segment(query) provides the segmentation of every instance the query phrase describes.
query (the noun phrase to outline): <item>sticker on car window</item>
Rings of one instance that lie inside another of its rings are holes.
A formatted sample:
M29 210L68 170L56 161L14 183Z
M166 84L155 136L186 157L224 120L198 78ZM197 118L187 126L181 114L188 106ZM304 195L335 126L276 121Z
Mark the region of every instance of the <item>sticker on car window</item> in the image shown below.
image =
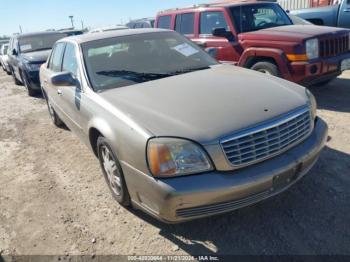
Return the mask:
M21 50L22 51L26 51L32 49L31 45L29 44L25 44L27 45L22 45L20 46Z
M198 50L186 43L178 45L174 47L173 48L173 49L185 56L188 57L195 54L199 52Z

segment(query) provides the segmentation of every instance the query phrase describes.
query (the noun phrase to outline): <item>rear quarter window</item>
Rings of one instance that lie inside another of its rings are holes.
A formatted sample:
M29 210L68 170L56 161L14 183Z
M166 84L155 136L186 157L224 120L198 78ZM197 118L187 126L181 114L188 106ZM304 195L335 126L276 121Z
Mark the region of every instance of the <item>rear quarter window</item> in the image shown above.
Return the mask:
M161 16L159 17L157 26L158 28L167 29L171 29L171 16L169 15L165 15L167 16Z
M185 35L188 34L194 34L194 24L195 14L193 13L187 13L183 14L180 14L176 16L176 21L175 30L180 33Z

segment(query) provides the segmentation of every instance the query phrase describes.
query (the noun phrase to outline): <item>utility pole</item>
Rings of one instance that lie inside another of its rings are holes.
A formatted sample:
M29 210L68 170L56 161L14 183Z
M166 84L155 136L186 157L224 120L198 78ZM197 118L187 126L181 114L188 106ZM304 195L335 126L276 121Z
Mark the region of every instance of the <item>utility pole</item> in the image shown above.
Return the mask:
M19 25L20 32L22 35L23 32L22 27L23 26Z
M72 15L70 15L69 18L71 21L72 28L74 29L74 19L73 21L74 16Z
M83 31L84 29L84 24L83 20L81 20L81 25Z

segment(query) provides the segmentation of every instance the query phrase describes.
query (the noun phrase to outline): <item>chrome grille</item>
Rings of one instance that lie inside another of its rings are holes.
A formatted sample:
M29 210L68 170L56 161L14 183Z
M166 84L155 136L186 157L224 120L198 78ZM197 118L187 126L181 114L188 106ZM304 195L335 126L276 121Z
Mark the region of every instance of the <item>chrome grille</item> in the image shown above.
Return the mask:
M270 121L255 127L241 131L225 139L221 140L221 145L228 160L233 165L238 167L255 163L274 156L303 140L311 131L313 126L309 107L303 107L287 114L282 117L272 121Z
M350 52L349 47L349 37L347 33L346 35L320 40L320 56L323 57L327 57L340 55L345 53Z

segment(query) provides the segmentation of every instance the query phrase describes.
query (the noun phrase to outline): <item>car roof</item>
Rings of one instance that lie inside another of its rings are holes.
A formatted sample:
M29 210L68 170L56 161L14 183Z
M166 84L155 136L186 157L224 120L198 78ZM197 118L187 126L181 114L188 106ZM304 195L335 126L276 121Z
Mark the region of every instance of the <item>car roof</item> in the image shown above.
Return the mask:
M162 29L148 28L146 29L125 29L113 31L99 32L89 34L85 34L76 36L72 36L61 39L59 42L63 42L68 41L75 42L79 44L99 40L111 38L118 37L133 35L140 35L149 33L170 32L172 31L170 30Z
M36 36L52 35L55 34L63 34L64 36L64 32L52 31L46 31L42 32L38 32L26 33L13 36L16 38L20 38Z
M187 10L196 10L202 8L216 8L220 7L225 8L233 6L237 6L255 4L264 4L268 3L272 4L276 4L276 0L231 0L227 1L219 1L211 3L203 4L199 4L187 7L181 8L177 8L169 9L159 12L158 15L170 14L174 12L179 12Z
M143 22L153 21L156 19L152 17L148 18L142 18L129 21L128 23L132 23Z

